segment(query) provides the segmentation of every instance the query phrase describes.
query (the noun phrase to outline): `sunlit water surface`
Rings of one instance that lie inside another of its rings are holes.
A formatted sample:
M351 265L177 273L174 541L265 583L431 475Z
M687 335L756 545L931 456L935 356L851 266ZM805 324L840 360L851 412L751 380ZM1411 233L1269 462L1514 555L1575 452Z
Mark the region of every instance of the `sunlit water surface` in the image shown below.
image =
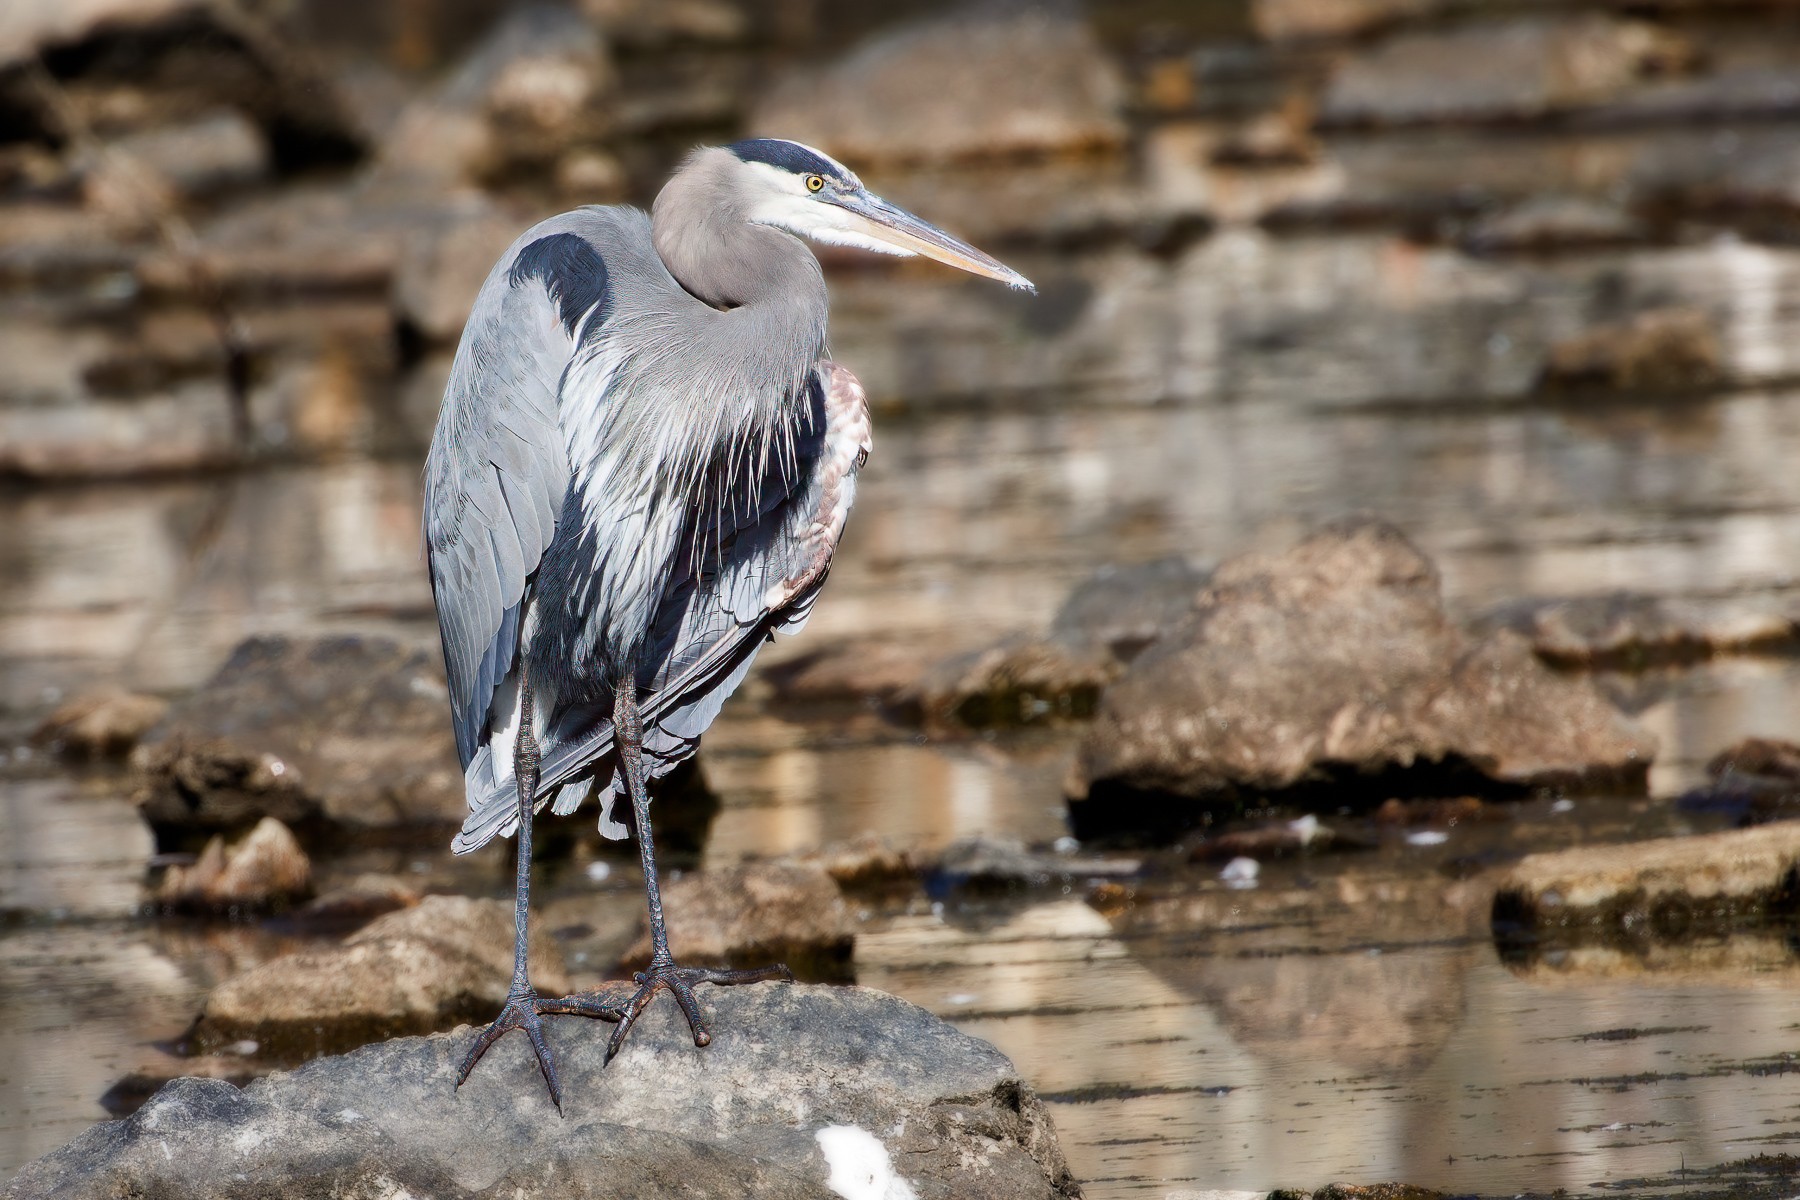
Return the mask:
M1390 839L1378 853L1270 867L1254 892L1227 892L1209 865L1160 874L1128 905L1089 903L1082 885L980 904L948 897L872 906L856 952L859 980L900 993L1001 1046L1049 1099L1073 1166L1093 1197L1160 1196L1184 1187L1267 1187L1394 1178L1466 1192L1549 1191L1706 1165L1786 1145L1800 1104L1795 1077L1769 1069L1799 1050L1792 957L1779 940L1656 960L1503 965L1487 934L1483 876L1442 869L1460 854L1509 856L1543 845L1699 829L1667 799L1697 779L1708 756L1745 734L1790 735L1800 726L1800 666L1770 658L1731 660L1617 683L1662 742L1651 802L1589 801L1559 816L1539 801L1427 851ZM1171 389L1131 397L1132 361L1107 367L1130 403L1042 402L880 420L856 513L825 597L801 641L771 647L771 657L879 631L943 654L1046 621L1070 585L1100 566L1180 553L1202 561L1287 539L1318 520L1368 510L1397 521L1439 565L1448 602L1462 615L1514 596L1632 590L1693 596L1791 592L1800 537L1800 393L1752 388L1641 405L1456 402L1450 382L1521 369L1485 329L1512 301L1465 277L1451 286L1467 363L1397 340L1409 297L1442 283L1441 261L1370 242L1284 249L1225 239L1131 287L1249 289L1240 324L1268 318L1281 272L1310 270L1293 295L1342 295L1372 277L1366 344L1323 346L1304 362L1272 340L1259 358L1176 338L1158 368ZM351 460L206 480L96 485L0 495L0 701L11 730L0 788L0 909L29 914L0 939L0 1170L52 1149L104 1114L97 1099L124 1075L171 1069L159 1043L179 1034L214 981L285 946L254 930L156 926L130 920L150 847L116 774L70 779L26 756L18 736L49 703L99 682L173 693L198 684L250 632L380 632L427 644L435 638L419 545L417 462ZM924 849L977 833L1048 843L1059 836L1072 734L925 742L863 714L838 726L791 724L749 700L729 708L702 757L724 804L705 853L711 862L796 852L872 829ZM1770 314L1788 311L1792 262L1745 249L1712 255L1714 292L1732 297L1731 352L1780 376L1797 343ZM435 887L504 893L510 869L501 853L457 864L434 845L320 870L389 869ZM578 871L545 882L546 904L588 887ZM1383 352L1402 360L1390 388L1363 379ZM618 868L606 893L631 912L630 869Z

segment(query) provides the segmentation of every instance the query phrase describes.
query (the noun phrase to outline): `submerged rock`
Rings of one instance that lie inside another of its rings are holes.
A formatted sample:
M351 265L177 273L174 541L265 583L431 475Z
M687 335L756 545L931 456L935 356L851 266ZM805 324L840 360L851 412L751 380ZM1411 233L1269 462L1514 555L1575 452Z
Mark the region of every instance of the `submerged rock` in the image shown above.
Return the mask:
M801 979L840 980L849 978L856 926L837 883L823 867L793 863L752 863L729 868L707 870L664 881L663 896L670 942L680 960L700 965L753 968L785 962ZM639 938L621 958L620 969L633 972L648 963L651 951L647 915Z
M1531 940L1640 942L1725 933L1793 915L1800 903L1800 825L1778 824L1749 829L1533 854L1520 861L1498 885L1492 917L1496 935L1505 944Z
M1030 848L1019 839L988 836L962 838L944 849L932 871L927 884L934 894L965 890L978 893L1004 893L1085 881L1128 878L1141 872L1142 863L1136 858L1081 856L1072 849L1068 853Z
M1664 663L1687 662L1721 653L1782 650L1800 642L1800 602L1762 597L1736 597L1696 599L1617 592L1594 596L1563 598L1528 598L1504 602L1483 612L1472 625L1478 631L1510 629L1531 640L1533 650L1543 659L1561 666L1639 668Z
M312 891L311 863L291 832L279 820L265 816L246 837L227 847L223 836L213 836L193 866L170 866L160 881L155 892L155 904L169 909L237 912L275 907L308 897Z
M134 754L138 803L161 843L174 844L199 832L232 831L270 815L291 826L354 828L455 824L465 812L462 781L447 715L448 704L437 654L378 637L254 637L238 646L221 670L195 694L177 703Z
M983 160L1123 146L1127 132L1121 114L1127 91L1122 75L1086 23L1048 10L1023 9L1016 12L960 13L880 34L826 71L809 61L775 89L749 120L752 129L814 145L857 164Z
M1720 335L1710 315L1690 308L1672 307L1645 311L1622 323L1600 326L1551 346L1539 386L1548 390L1593 387L1628 391L1672 391L1698 388L1722 382L1726 374Z
M1102 690L1117 674L1117 663L1106 651L1071 647L1059 642L1019 634L985 648L953 657L936 665L896 698L896 703L929 725L977 728L1035 724L1060 718L1084 718L1092 713Z
M187 1039L193 1048L207 1051L247 1040L257 1042L260 1057L294 1062L321 1053L335 1053L385 1037L446 1029L460 1022L491 1020L505 1001L512 971L514 908L509 902L434 895L413 906L380 917L334 947L301 952L268 961L219 985L208 997L200 1017ZM531 947L532 982L546 995L562 995L570 985L559 948L534 926Z
M1678 804L1685 811L1724 812L1737 818L1739 826L1800 817L1800 745L1783 740L1751 736L1714 756L1706 766L1710 781L1679 796Z
M1376 520L1355 519L1328 526L1282 555L1246 555L1221 565L1185 623L1146 650L1106 692L1075 763L1071 818L1077 837L1126 832L1167 837L1265 797L1377 803L1393 795L1519 794L1532 788L1644 788L1655 739L1612 707L1588 681L1557 676L1535 658L1523 640L1505 630L1476 642L1455 627L1444 612L1436 569L1397 529Z
M908 1003L867 989L767 984L698 990L715 1038L697 1049L676 1006L663 996L645 1013L615 1061L604 1062L609 1026L572 1018L549 1018L545 1031L564 1083L564 1113L554 1110L524 1037L512 1034L493 1049L459 1090L454 1075L475 1031L393 1041L237 1088L226 1082L178 1079L127 1120L93 1127L65 1148L26 1166L2 1194L10 1200L178 1194L198 1200L244 1195L248 1180L266 1194L587 1197L679 1194L721 1200L825 1200L847 1194L830 1179L892 1180L872 1195L1067 1200L1082 1193L1069 1174L1047 1111L1004 1055Z

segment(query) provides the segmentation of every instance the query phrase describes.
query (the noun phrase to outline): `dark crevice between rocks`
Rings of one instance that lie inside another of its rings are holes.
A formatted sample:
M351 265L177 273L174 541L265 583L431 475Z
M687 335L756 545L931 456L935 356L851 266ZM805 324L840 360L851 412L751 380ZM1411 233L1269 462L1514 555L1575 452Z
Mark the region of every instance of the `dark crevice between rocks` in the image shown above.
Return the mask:
M1291 816L1309 812L1368 811L1391 799L1414 800L1473 795L1492 800L1524 800L1540 788L1494 779L1463 756L1451 755L1439 760L1426 760L1369 773L1350 763L1325 763L1291 786L1271 790L1228 784L1196 796L1110 779L1096 780L1085 797L1068 802L1071 834L1084 843L1117 844L1166 844L1196 830L1204 830L1223 822L1255 817ZM1588 780L1588 790L1604 790L1608 783L1628 781Z

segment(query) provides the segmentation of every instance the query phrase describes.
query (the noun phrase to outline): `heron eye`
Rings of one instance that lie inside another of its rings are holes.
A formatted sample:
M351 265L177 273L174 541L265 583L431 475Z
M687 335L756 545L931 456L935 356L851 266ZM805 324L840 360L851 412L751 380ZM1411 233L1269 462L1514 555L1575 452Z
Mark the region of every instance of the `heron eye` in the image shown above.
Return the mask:
M809 192L816 193L822 190L824 186L824 180L821 176L814 174L806 177L805 183Z

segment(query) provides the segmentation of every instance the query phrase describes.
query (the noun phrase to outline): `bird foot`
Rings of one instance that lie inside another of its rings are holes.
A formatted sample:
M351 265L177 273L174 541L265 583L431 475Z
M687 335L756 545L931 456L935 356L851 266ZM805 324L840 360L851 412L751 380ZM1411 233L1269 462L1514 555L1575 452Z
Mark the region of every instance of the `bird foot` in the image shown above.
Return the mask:
M529 1038L539 1066L545 1078L553 1104L561 1113L561 1086L552 1055L544 1038L541 1014L575 1014L620 1021L624 1011L617 1006L604 1003L596 997L578 994L556 999L543 999L528 985L512 989L500 1015L478 1035L459 1068L456 1085L460 1089L476 1064L502 1036L515 1029L523 1029Z
M722 969L678 966L672 959L653 959L645 971L636 973L633 978L639 986L626 1004L608 1044L606 1059L608 1063L618 1053L630 1028L659 990L668 990L674 997L687 1018L696 1046L705 1047L711 1042L711 1035L701 1017L693 989L697 984L733 985L775 980L792 982L794 977L784 963L749 969Z

